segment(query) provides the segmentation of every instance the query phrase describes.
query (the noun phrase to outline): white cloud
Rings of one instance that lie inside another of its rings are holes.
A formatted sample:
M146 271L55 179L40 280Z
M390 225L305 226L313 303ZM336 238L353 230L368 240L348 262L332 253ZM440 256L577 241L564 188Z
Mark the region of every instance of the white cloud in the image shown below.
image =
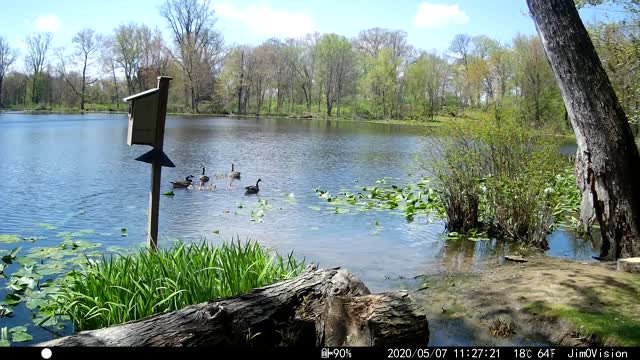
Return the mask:
M265 6L257 6L253 5L242 8L235 7L229 4L222 4L215 6L216 16L239 21L243 23L257 34L276 37L300 37L316 30L316 26L311 17L305 14L275 9Z
M34 22L35 28L38 31L42 31L55 33L62 25L60 19L54 14L45 14L47 15L42 15L37 18Z
M426 28L444 26L451 24L461 25L470 22L470 17L465 12L461 10L457 4L449 5L430 3L421 3L418 7L418 11L414 19L414 23L418 27Z

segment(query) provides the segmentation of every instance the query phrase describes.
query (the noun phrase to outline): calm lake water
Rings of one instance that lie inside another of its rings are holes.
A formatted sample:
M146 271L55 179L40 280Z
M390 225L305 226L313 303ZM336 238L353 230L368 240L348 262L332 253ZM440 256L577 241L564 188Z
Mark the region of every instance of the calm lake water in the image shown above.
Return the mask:
M390 176L388 182L400 185L411 180L409 174L421 174L413 168L415 155L425 148L424 128L362 123L284 119L242 119L199 117L168 117L165 139L165 151L177 168L163 168L162 192L171 191L170 181L201 173L200 166L204 164L217 191L176 189L174 198L162 196L160 208L160 246L167 246L176 238L191 241L203 239L217 243L235 238L255 240L281 253L291 252L323 267L342 266L359 275L373 292L399 287L398 278L447 271L473 271L481 268L487 259L495 259L507 249L490 241L471 242L445 240L443 222L429 223L423 215L408 223L401 215L375 211L338 214L327 208L327 202L316 195L314 189L320 187L333 193L376 184L376 180ZM3 186L0 192L0 234L47 237L25 246L57 246L56 232L92 229L82 239L110 246L133 247L144 243L147 218L150 165L133 160L151 148L126 145L127 115L35 115L0 113L0 182ZM598 250L570 233L559 231L550 236L550 255L578 259L590 259ZM232 161L243 176L230 190L228 179L214 179L213 174L229 172ZM258 199L266 200L273 207L265 212L261 222L252 221L251 210L258 210ZM243 187L254 183L261 177L259 196L245 196ZM0 318L0 327L20 325L17 310L14 319ZM43 229L41 222L58 227L55 231ZM0 278L0 298L8 294ZM10 249L12 244L0 244L0 249ZM121 228L127 228L127 237L121 236Z

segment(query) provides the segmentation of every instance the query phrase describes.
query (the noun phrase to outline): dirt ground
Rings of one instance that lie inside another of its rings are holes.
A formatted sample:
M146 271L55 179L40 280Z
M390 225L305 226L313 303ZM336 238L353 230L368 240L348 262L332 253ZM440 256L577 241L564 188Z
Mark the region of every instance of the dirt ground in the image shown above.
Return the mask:
M413 290L411 296L424 306L432 329L438 327L438 331L432 331L430 345L563 345L567 346L610 345L640 345L640 275L632 275L615 271L615 263L579 262L541 256L536 256L523 263L505 262L501 265L477 274L459 274L451 273L416 277L418 290Z

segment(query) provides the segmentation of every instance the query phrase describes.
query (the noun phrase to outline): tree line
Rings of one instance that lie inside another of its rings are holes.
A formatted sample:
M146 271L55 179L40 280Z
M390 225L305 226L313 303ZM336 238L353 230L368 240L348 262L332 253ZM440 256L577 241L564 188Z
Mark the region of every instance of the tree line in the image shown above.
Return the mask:
M380 28L365 29L353 38L331 33L313 33L300 38L270 39L256 46L228 44L217 27L213 8L208 0L168 0L157 9L171 32L168 40L159 29L135 23L120 24L110 34L100 34L89 28L80 30L66 47L52 48L52 35L48 33L29 34L25 39L25 71L15 70L16 47L0 36L0 105L11 108L75 107L84 111L88 104L101 104L103 109L121 109L122 97L154 87L158 74L174 77L170 94L170 110L177 112L259 114L321 113L327 116L380 119L433 119L440 113L456 115L466 108L479 108L501 114L517 115L533 125L558 124L568 127L568 118L553 74L538 36L516 35L510 43L503 43L487 36L456 35L444 53L417 49L408 43L407 32ZM593 25L592 36L627 111L638 109L638 78L635 74L640 52L635 29L621 22Z

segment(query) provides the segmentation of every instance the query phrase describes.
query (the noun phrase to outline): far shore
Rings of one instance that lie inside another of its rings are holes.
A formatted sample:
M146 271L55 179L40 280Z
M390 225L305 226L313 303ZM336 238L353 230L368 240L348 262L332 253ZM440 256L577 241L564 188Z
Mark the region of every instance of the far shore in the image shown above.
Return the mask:
M196 113L174 112L170 111L166 114L172 116L195 117L216 117L239 118L262 118L285 119L318 120L348 122L354 122L391 125L410 126L415 126L429 128L435 128L460 119L471 118L476 118L463 113L457 116L443 115L436 115L433 120L429 119L418 120L414 119L377 119L345 117L328 117L324 114L313 113L277 114L272 113L262 114L249 113L247 114L223 113L204 112ZM119 110L115 109L102 110L88 109L82 111L78 109L0 109L0 113L51 114L121 114L123 115L129 113L124 109ZM566 138L571 139L575 139L574 133L550 133L545 131L541 131L541 135Z

